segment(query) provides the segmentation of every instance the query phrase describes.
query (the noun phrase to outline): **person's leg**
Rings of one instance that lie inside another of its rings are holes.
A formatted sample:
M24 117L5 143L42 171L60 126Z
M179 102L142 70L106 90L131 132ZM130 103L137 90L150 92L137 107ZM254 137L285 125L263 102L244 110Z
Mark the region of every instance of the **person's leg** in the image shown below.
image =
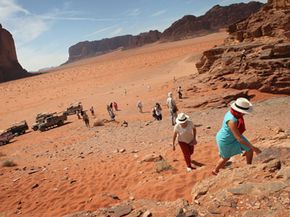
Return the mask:
M221 156L220 160L219 160L217 165L215 169L212 171L214 175L216 175L222 167L223 169L226 163L230 158L222 158Z
M253 155L253 151L251 150L245 152L246 158L247 165L248 164L252 164Z
M188 144L181 142L179 142L179 145L183 153L184 158L187 166L188 168L192 168L191 164L191 160L189 146Z

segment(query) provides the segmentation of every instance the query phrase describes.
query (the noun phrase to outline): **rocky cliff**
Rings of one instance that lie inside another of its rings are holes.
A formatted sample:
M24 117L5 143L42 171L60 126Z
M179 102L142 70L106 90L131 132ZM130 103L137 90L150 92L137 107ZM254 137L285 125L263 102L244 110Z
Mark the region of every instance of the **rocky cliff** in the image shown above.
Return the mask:
M271 1L256 13L252 15L248 18L240 22L234 24L229 27L230 36L225 41L224 45L205 51L196 66L200 74L207 78L204 81L215 87L220 86L224 88L247 89L257 89L263 92L290 94L290 11L289 6L281 7L276 7Z
M248 17L252 14L256 12L261 8L263 4L259 2L251 2L246 4L245 3L233 4L225 7L218 5L215 6L207 12L203 16L197 17L191 15L185 16L181 19L172 24L171 26L162 33L161 40L166 41L178 40L199 35L209 33L228 26L229 25L237 22Z
M9 33L6 29L2 28L1 23L0 26L0 82L3 82L17 79L29 76L30 74L25 70L22 67L18 62L13 38L10 32Z
M156 31L151 31L144 33L142 33L136 36L129 35L119 36L113 38L109 38L96 41L91 41L80 42L75 45L74 45L69 48L69 58L68 62L70 62L81 59L89 57L107 53L113 51L117 49L125 49L137 47L147 44L157 42L160 38L161 34L159 31L155 30Z
M157 30L139 34L138 36L127 35L104 39L96 41L86 41L77 43L69 48L69 58L67 63L78 60L90 57L107 53L119 49L127 49L141 46L161 40L162 41L170 41L183 39L196 36L210 33L227 26L247 17L258 10L263 4L258 2L251 2L247 4L242 3L238 4L233 4L229 6L223 7L219 5L215 6L204 15L199 17L196 17L192 15L188 15L177 21L168 28L162 34Z

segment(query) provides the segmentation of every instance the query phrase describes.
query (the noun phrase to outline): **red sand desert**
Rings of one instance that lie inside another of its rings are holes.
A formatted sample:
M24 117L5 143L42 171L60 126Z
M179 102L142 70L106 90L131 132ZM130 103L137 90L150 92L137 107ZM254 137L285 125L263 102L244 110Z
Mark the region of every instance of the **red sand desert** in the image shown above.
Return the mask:
M12 160L18 165L14 167L0 167L0 212L8 216L60 216L82 210L92 210L117 203L124 200L145 198L157 200L174 200L184 198L191 201L191 190L193 185L203 178L208 177L218 158L217 149L213 138L219 128L225 109L191 109L190 105L196 100L215 94L221 94L223 90L206 90L198 94L186 90L194 81L188 77L197 73L195 64L203 51L223 42L227 33L222 32L211 35L177 42L155 44L130 50L116 52L66 65L54 71L38 76L0 84L0 129L8 128L11 123L26 119L31 127L37 113L44 112L61 112L72 102L81 101L86 111L93 105L95 109L96 117L90 116L91 125L98 119L109 119L105 106L112 101L116 101L122 111L116 112L116 122L107 123L102 127L86 128L83 121L69 115L67 125L44 132L35 132L31 130L23 136L16 137L10 144L0 147L0 161ZM190 173L186 172L184 159L178 146L174 153L171 146L172 140L172 128L165 104L168 91L173 91L176 98L176 87L182 85L186 99L176 101L180 111L188 112L197 125L198 141L193 159L203 165ZM162 155L174 169L159 173L155 172L155 163L141 161L149 154ZM256 121L261 117L257 116L248 121L253 125L249 131L252 139L257 135L267 130L265 123ZM163 109L164 120L160 122L152 121L151 108L155 102L160 102ZM273 97L269 94L262 94L254 91L256 102ZM136 104L139 99L143 101L145 113L141 114L137 111ZM122 127L121 123L125 120L129 123L128 127ZM113 195L117 196L120 200L113 199ZM116 150L126 149L121 153ZM178 81L173 82L174 76Z

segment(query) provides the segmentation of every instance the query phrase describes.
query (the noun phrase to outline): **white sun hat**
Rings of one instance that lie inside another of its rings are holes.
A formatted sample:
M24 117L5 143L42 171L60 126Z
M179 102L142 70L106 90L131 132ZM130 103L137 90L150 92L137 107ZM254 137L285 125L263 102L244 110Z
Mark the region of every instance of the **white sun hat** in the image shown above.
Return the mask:
M252 105L249 101L248 99L244 98L238 98L237 100L231 103L231 108L238 112L245 114L249 114L251 113L253 109Z
M184 123L189 120L190 120L190 117L187 115L183 113L179 113L176 119L176 123L179 124L180 123Z

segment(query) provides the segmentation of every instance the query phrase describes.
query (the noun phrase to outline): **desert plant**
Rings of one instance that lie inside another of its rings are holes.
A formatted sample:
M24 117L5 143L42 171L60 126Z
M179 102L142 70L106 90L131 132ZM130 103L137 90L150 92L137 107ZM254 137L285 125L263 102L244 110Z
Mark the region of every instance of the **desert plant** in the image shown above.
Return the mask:
M16 163L11 160L7 160L3 162L2 165L4 167L12 167L18 165Z
M163 171L171 170L173 169L171 165L164 159L160 159L162 160L155 162L156 170L157 173L159 173Z

